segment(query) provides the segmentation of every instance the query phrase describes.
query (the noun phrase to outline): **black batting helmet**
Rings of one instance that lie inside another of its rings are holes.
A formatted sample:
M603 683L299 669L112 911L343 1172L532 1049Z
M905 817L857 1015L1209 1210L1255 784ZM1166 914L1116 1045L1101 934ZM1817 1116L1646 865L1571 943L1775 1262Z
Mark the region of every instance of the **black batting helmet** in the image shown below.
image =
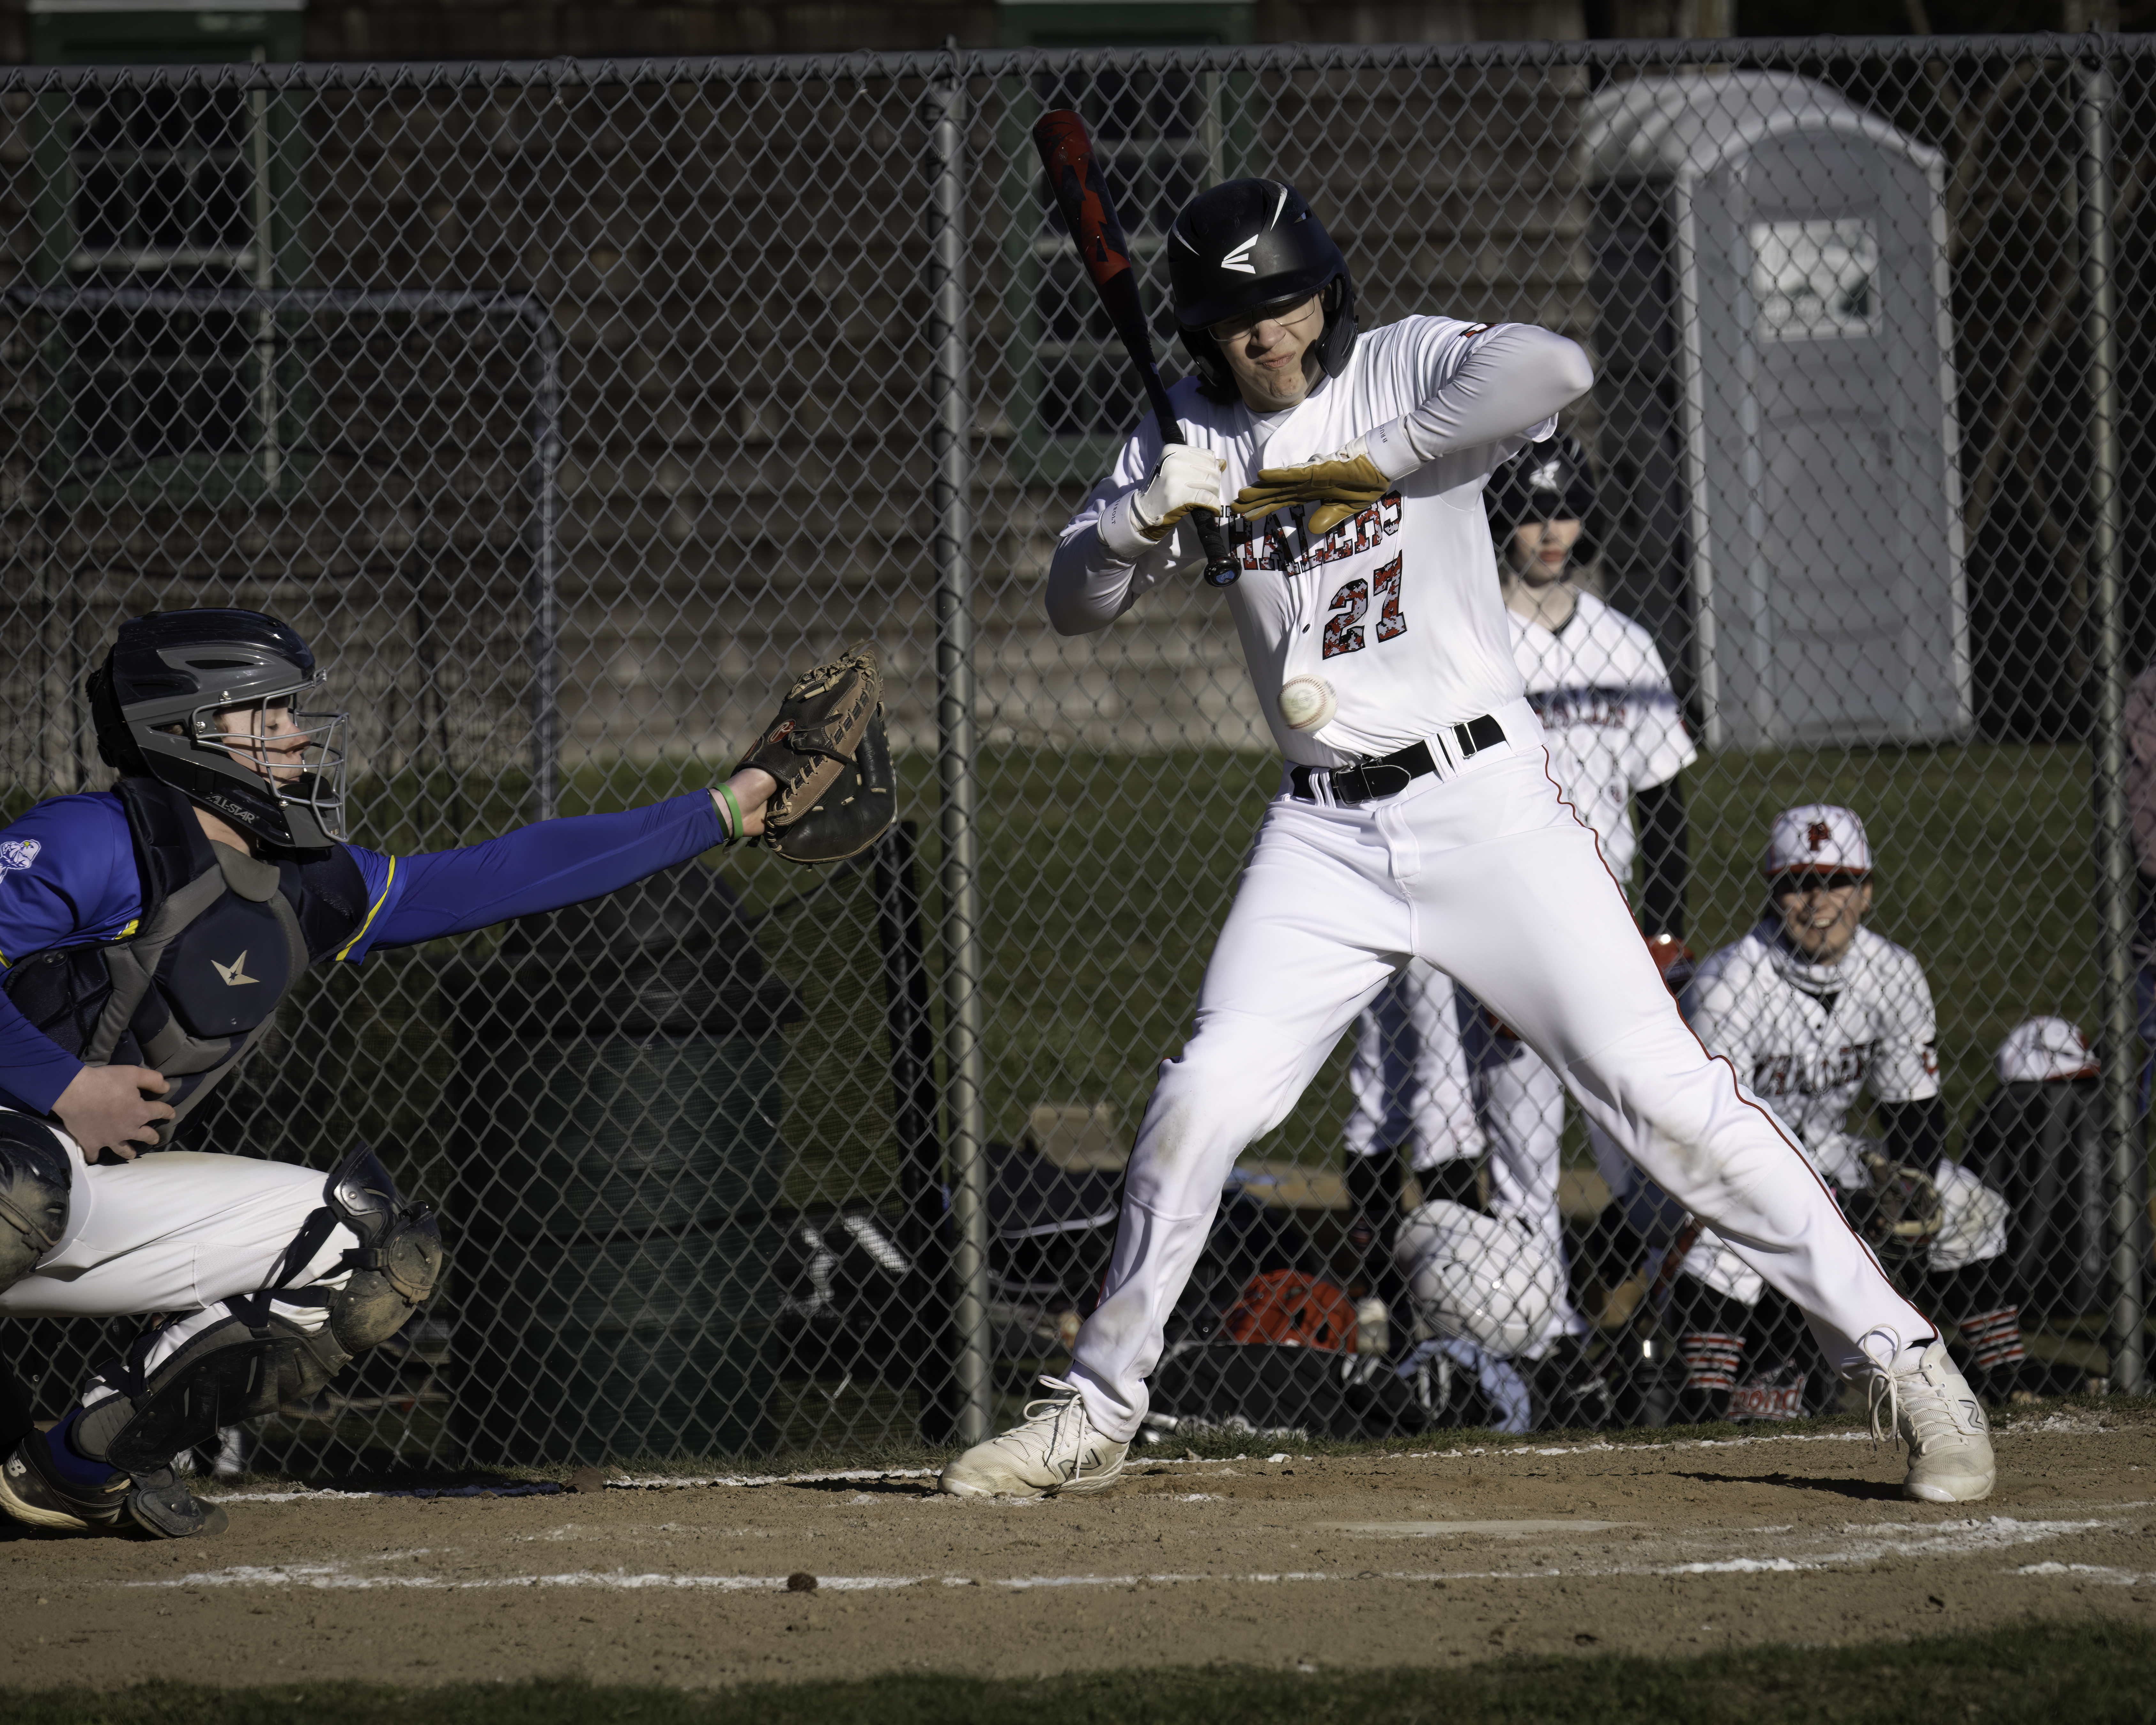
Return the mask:
M261 841L287 849L323 849L342 839L346 757L341 743L345 713L300 711L301 697L318 695L328 680L295 630L267 615L236 608L203 608L151 614L123 622L111 651L87 681L100 758L123 774L155 777ZM297 762L271 762L265 749L266 711L286 705L305 746ZM227 729L218 714L234 708L254 709L252 729Z
M1593 555L1598 538L1598 491L1585 449L1573 436L1562 434L1530 447L1496 470L1486 487L1486 504L1493 535L1502 539L1522 525L1556 520L1579 520L1584 526L1573 555L1583 562Z
M1260 178L1226 182L1199 194L1183 207L1172 224L1168 248L1175 309L1183 345L1201 378L1214 392L1232 394L1235 387L1209 329L1224 320L1295 295L1324 295L1324 328L1315 350L1327 377L1337 376L1348 362L1356 338L1355 295L1346 260L1302 196L1292 186Z

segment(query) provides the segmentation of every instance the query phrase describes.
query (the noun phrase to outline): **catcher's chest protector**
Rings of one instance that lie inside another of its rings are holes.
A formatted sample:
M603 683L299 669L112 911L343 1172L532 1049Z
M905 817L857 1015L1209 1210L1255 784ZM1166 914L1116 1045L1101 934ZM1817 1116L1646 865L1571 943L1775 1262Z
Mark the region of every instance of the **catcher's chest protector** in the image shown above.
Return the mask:
M119 783L141 877L141 914L131 930L116 941L38 953L11 966L3 976L9 999L33 1024L88 1065L141 1065L158 1070L171 1083L175 1118L159 1127L159 1148L170 1144L172 1129L241 1059L271 1024L276 1009L311 963L343 946L362 925L367 911L365 879L345 849L286 855L274 861L254 858L208 839L185 794L152 779L128 777Z

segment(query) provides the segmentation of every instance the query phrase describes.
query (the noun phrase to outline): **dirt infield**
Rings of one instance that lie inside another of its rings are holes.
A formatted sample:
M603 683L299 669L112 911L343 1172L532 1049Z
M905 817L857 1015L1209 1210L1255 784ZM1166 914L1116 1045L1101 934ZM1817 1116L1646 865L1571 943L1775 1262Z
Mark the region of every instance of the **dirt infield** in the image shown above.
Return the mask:
M343 1677L414 1684L577 1673L594 1681L708 1685L927 1669L1001 1676L1213 1661L1286 1670L1477 1662L1499 1652L1622 1651L1666 1656L1772 1642L1840 1644L2099 1615L2156 1627L2156 1410L2055 1414L2000 1434L2001 1489L1984 1505L1939 1509L1900 1500L1898 1462L1859 1435L1836 1433L1709 1442L1491 1445L1435 1454L1138 1463L1129 1484L1105 1496L1031 1504L971 1504L933 1497L925 1479L886 1474L498 1499L420 1500L322 1494L234 1496L226 1535L193 1544L0 1535L0 1620L8 1624L7 1685L127 1684L153 1677L231 1684ZM787 1589L793 1574L819 1578L814 1592Z

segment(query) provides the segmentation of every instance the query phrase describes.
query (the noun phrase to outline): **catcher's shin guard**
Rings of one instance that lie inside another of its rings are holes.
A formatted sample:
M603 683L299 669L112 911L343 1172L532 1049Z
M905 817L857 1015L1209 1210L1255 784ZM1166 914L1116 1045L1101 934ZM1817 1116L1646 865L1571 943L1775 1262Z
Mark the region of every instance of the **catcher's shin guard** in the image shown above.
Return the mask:
M121 1511L135 1527L160 1538L187 1538L218 1532L227 1525L223 1510L192 1497L172 1470L173 1455L213 1439L221 1428L273 1411L283 1403L306 1399L326 1384L347 1358L326 1326L311 1335L291 1320L268 1310L267 1295L227 1302L230 1314L206 1327L146 1373L128 1361L105 1369L105 1379L126 1386L82 1408L73 1417L73 1448L79 1455L115 1470L105 1490L121 1491Z
M323 1388L350 1358L326 1326L311 1334L295 1322L267 1309L267 1297L258 1296L228 1302L229 1314L204 1329L146 1373L127 1363L103 1374L119 1391L85 1405L75 1424L76 1447L85 1455L146 1479L166 1469L176 1453L212 1440L222 1428L273 1412L284 1404L304 1402Z
M219 1430L313 1399L356 1354L384 1341L401 1329L436 1286L443 1260L438 1224L429 1205L404 1201L378 1159L363 1145L355 1149L326 1182L323 1207L309 1218L285 1253L275 1286L223 1303L223 1314L147 1370L130 1359L102 1374L116 1392L85 1405L74 1422L74 1444L79 1452L131 1476L126 1511L138 1525L165 1538L217 1531L223 1514L190 1496L170 1470L173 1455L212 1440ZM340 1260L341 1286L285 1286L312 1263L340 1225L359 1240ZM279 1310L319 1306L323 1320L311 1327Z

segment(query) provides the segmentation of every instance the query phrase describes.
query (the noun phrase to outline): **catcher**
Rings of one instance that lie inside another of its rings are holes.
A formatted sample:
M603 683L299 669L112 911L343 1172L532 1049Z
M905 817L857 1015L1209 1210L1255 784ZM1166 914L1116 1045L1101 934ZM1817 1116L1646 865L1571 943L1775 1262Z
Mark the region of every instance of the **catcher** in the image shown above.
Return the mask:
M1777 1112L1882 1260L1912 1281L1934 1276L1941 1317L1994 1326L2001 1317L1983 1296L1984 1262L2004 1249L2004 1199L1943 1154L1945 1121L1935 1056L1936 1018L1928 984L1914 955L1861 926L1872 902L1871 856L1861 820L1848 809L1820 803L1787 809L1775 819L1764 860L1768 901L1764 917L1745 937L1706 958L1681 997L1686 1019L1710 1052L1730 1060L1742 1084ZM1780 1418L1819 1410L1831 1384L1793 1309L1764 1294L1763 1281L1709 1230L1687 1225L1676 1240L1668 1315L1686 1368L1686 1417ZM1883 1141L1855 1136L1846 1128L1860 1093L1868 1094L1886 1133Z
M34 1431L20 1385L0 1382L0 1511L39 1528L136 1529L172 1538L218 1531L223 1512L190 1496L172 1458L230 1425L316 1394L354 1356L394 1335L432 1291L443 1268L439 1232L428 1205L408 1202L363 1146L329 1173L234 1155L170 1151L174 1129L248 1054L304 971L593 898L716 847L756 839L797 862L833 861L870 845L891 822L894 798L875 650L864 644L796 681L775 719L723 784L638 809L540 822L475 846L394 858L344 840L344 713L302 710L321 698L327 676L292 629L253 611L201 608L130 619L88 685L100 756L119 775L112 789L39 803L0 837L0 1315L163 1317L95 1372L50 1431Z

